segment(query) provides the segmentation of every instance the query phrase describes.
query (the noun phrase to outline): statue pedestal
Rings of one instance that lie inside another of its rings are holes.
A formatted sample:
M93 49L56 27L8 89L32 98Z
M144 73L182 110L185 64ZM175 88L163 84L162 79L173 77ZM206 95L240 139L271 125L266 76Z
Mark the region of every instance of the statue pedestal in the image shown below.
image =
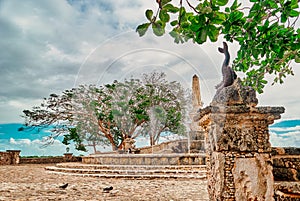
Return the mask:
M238 80L231 86L225 88L213 98L212 105L200 110L198 118L199 124L205 131L206 144L208 188L209 195L211 201L215 201L220 200L225 201L256 200L260 201L267 200L272 201L274 192L271 159L271 146L269 139L268 126L274 122L274 120L280 118L280 114L284 112L284 107L256 107L257 101L253 89L241 86Z

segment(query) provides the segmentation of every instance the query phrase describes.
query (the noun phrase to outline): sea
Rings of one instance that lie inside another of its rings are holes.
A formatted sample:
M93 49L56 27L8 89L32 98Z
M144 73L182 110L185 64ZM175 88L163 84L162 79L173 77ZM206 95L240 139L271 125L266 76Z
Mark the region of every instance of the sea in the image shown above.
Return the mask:
M57 138L51 145L45 146L46 141L46 137L50 135L51 133L50 129L44 129L39 131L35 129L28 131L27 130L19 131L19 128L23 126L22 124L18 123L8 123L6 124L0 124L0 151L13 150L21 150L21 156L60 156L66 152L67 145L62 144L62 137ZM300 119L291 119L289 120L283 120L277 121L269 127L270 139L271 145L274 147L300 147ZM76 155L88 155L89 153L93 153L92 147L88 147L88 152L78 151L75 149L73 143L68 147L70 148L69 152L71 152ZM143 137L141 137L136 139L136 143L137 147L148 146L149 140ZM179 139L179 136L174 135L172 136L163 136L160 142L166 141L172 139ZM106 147L98 146L96 150L103 152L107 151L111 151L111 147Z

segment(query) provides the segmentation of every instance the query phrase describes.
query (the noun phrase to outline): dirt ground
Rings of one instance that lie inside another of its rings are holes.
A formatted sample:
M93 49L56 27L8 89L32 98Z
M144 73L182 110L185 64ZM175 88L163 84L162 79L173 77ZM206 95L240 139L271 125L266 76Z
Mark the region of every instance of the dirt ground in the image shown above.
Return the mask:
M5 201L18 200L22 201L29 200L39 200L43 201L50 200L78 200L76 201L83 200L89 201L96 200L111 201L115 200L122 201L142 201L146 200L153 201L207 201L208 197L206 187L207 182L205 180L193 179L173 179L169 180L155 179L151 180L123 179L112 179L85 177L51 174L44 170L45 166L50 166L55 164L39 165L33 164L27 165L5 166L0 166L0 200ZM103 188L108 186L113 186L113 190L108 193L103 192ZM66 183L70 184L65 190L58 187Z

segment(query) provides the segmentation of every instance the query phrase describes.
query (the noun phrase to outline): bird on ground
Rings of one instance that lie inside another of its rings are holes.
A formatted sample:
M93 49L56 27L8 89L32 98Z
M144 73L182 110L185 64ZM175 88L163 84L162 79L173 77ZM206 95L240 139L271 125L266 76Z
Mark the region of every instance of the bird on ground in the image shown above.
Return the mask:
M68 183L67 183L65 184L64 184L60 186L59 187L59 188L64 189L66 189L68 187Z
M105 193L109 193L112 189L113 191L113 187L111 186L103 188L103 192Z

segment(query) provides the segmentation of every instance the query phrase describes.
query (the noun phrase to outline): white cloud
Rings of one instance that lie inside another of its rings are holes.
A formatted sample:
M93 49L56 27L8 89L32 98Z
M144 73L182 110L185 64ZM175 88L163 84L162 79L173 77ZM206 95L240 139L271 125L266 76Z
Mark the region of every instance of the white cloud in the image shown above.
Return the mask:
M147 8L155 9L158 5L153 1L138 0L130 1L126 0L110 1L104 0L82 1L64 1L58 0L40 1L30 0L26 1L8 0L1 0L0 12L1 39L0 44L0 84L2 88L0 92L0 122L20 122L21 107L28 109L36 105L36 100L47 96L52 93L58 93L79 84L109 82L116 79L122 79L133 74L137 76L142 72L148 72L154 69L162 69L167 73L169 79L179 81L190 87L192 74L197 73L201 78L201 90L204 103L208 105L215 92L214 86L221 80L221 65L223 58L217 51L217 46L221 45L221 40L213 44L207 43L202 46L190 43L179 45L173 43L173 39L167 34L163 37L154 37L151 30L141 39L134 30L137 25L146 21L144 13ZM282 105L286 107L286 113L282 117L299 117L300 111L299 103L300 95L298 91L299 81L297 77L300 72L295 66L295 77L288 78L285 84L272 87L267 87L264 94L259 96L260 105ZM237 44L230 44L230 51L233 59L237 48ZM148 48L156 51L142 51Z
M30 145L31 144L31 140L29 139L17 139L17 140L13 138L10 138L10 144L17 145Z
M62 156L66 151L66 146L63 144L58 140L54 140L53 144L49 145L45 147L45 142L42 140L36 139L32 140L28 139L18 139L10 138L10 139L6 141L4 140L0 140L0 146L1 150L21 150L21 155L24 156ZM89 146L89 152L84 152L75 150L73 145L71 146L70 147L70 152L76 155L87 155L92 152L92 151Z
M270 132L270 141L272 146L275 147L300 147L300 132L292 132L285 134L277 134L273 132Z
M300 133L300 124L299 126L291 127L271 127L270 129L271 131L275 131L276 133L276 131L279 132L277 131L282 132L286 131L284 132L289 131L299 131Z

